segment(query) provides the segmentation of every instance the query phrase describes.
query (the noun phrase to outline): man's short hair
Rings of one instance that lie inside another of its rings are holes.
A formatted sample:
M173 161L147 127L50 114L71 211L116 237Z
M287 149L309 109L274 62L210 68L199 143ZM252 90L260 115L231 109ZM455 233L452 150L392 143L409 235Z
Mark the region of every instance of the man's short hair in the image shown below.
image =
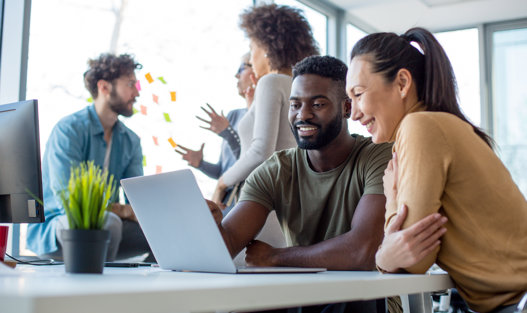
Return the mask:
M112 82L123 75L130 75L137 69L141 69L142 65L136 62L131 55L126 54L122 54L118 56L108 53L103 53L97 58L88 60L89 69L84 74L84 81L86 87L94 99L97 98L98 94L97 81L102 80Z
M345 63L335 57L327 56L308 56L293 66L293 80L298 76L308 74L312 74L332 79L333 81L337 82L339 91L339 98L346 99L347 97L345 90L347 70L348 69Z

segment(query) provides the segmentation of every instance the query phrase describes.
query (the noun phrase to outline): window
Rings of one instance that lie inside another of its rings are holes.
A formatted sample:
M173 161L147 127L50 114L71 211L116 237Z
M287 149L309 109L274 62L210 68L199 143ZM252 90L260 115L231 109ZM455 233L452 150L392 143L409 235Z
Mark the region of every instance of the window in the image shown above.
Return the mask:
M278 0L273 2L277 4L286 5L300 9L304 12L304 15L311 26L313 32L313 36L319 45L320 53L322 55L326 55L327 51L327 26L328 20L327 16L316 10L298 1L294 0Z
M141 85L141 95L134 106L138 113L122 120L140 136L146 163L145 174L187 168L187 162L174 152L167 139L171 137L178 143L197 151L205 141L204 159L215 163L219 156L221 137L198 127L203 124L196 119L195 115L205 116L199 107L208 102L219 111L224 110L225 114L232 109L244 107L246 102L237 95L235 73L239 65L241 56L249 50L248 41L238 26L240 13L252 5L252 0L233 0L226 2L204 1L122 0L104 1L82 0L33 0L31 13L27 90L27 99L38 98L40 109L41 146L43 154L50 132L59 119L88 105L89 94L83 84L83 74L87 67L87 60L109 51L134 54L137 61L143 64L143 69L136 73ZM196 177L205 196L210 196L217 182L195 170ZM176 91L176 102L171 101L171 91ZM154 81L150 84L145 76L149 72ZM166 112L171 122L165 121ZM25 238L21 238L21 244L25 245Z
M527 143L527 123L527 91L525 87L527 83L525 72L527 65L527 21L516 25L498 25L490 27L487 39L491 44L490 58L491 69L490 82L491 90L493 136L499 146L497 152L511 173L513 178L525 196L527 196Z
M458 85L458 92L460 104L464 114L472 122L479 127L481 123L480 78L479 67L479 50L478 31L475 27L470 29L444 32L434 34L446 52L452 64Z

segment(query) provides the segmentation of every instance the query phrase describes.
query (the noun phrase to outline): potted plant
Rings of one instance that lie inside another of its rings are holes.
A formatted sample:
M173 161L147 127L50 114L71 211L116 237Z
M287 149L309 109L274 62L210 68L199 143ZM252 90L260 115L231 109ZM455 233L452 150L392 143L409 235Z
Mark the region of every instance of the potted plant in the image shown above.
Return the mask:
M102 229L105 223L107 215L115 191L114 178L112 174L108 179L108 172L91 162L81 163L77 166L72 166L69 181L66 188L61 189L60 198L66 213L69 224L69 229L61 231L63 255L66 272L71 273L102 273L109 243L109 231Z

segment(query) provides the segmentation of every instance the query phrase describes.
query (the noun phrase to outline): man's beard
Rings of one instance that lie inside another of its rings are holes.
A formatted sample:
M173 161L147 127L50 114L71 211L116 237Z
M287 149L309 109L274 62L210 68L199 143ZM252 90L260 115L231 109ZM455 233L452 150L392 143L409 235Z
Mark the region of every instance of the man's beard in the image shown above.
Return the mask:
M316 124L305 122L298 122L291 126L294 135L299 148L308 150L317 149L321 149L332 141L337 137L340 132L342 128L342 113L339 111L335 118L329 123L325 129ZM313 140L311 136L303 138L299 136L297 125L312 125L318 127L318 133Z
M126 117L129 117L133 115L133 107L132 109L128 109L128 102L123 101L123 100L117 93L115 87L111 90L109 102L110 109L119 115L122 115Z

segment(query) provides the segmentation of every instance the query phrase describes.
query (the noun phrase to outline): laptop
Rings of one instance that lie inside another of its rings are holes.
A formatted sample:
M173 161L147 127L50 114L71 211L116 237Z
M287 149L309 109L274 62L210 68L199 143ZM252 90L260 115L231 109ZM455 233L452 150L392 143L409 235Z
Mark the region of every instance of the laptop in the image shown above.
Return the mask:
M160 267L167 270L230 273L312 273L325 271L325 268L281 267L236 267L225 244L218 228L199 188L193 173L188 169L148 176L135 177L121 180L121 184L157 261Z

